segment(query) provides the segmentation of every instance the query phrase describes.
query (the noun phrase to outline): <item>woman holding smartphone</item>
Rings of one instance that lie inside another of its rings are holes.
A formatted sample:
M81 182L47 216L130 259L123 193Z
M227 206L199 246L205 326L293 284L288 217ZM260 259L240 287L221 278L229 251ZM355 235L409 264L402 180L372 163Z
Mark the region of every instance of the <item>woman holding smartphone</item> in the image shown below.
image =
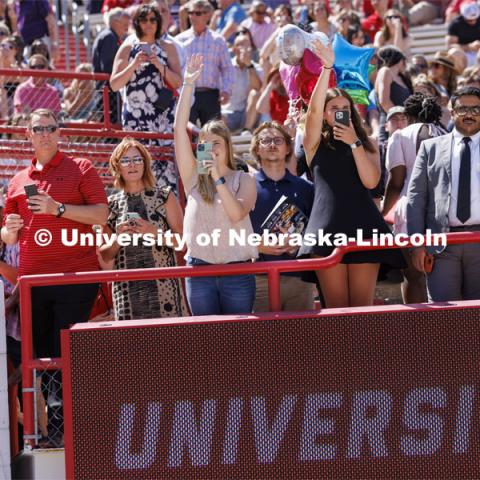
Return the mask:
M211 156L198 165L192 149L187 127L194 85L203 68L203 56L193 55L187 64L184 84L177 107L174 126L174 136L176 156L179 170L187 198L187 204L184 221L184 231L187 243L187 264L194 266L201 265L251 262L258 254L257 249L247 243L232 243L230 232L247 236L253 232L249 214L256 202L256 183L251 175L235 169L232 144L229 130L223 122L215 120L207 122L202 128L199 135L199 144L204 145L202 149L204 153L211 150ZM214 277L194 277L186 279L186 289L188 302L193 315L248 313L252 311L255 294L255 275L235 275ZM206 235L212 239L208 245L200 245L200 238ZM206 168L206 174L202 172L202 168Z
M170 187L155 187L155 179L151 170L151 157L146 148L136 140L126 137L114 150L110 159L110 169L114 179L114 186L120 191L108 198L110 213L107 224L103 229L103 233L149 234L156 239L160 232L171 231L182 235L182 213L181 208ZM188 315L181 284L178 279L119 282L113 283L113 296L115 320L126 320L150 318L177 317ZM114 260L116 269L172 267L177 265L174 248L167 246L135 245L121 246L116 242L111 245L106 244L100 247L100 253L104 261Z
M138 43L125 42L119 49L114 61L110 84L113 91L123 90L122 126L126 130L142 131L164 133L171 133L173 129L173 115L175 107L175 100L170 89L176 89L181 86L182 80L181 70L176 48L173 43L160 39L162 28L162 18L156 6L152 5L142 5L137 9L133 18L133 23ZM157 182L161 185L169 185L176 189L176 172L172 162L155 162L154 167ZM156 145L162 146L171 141L155 140Z
M350 239L356 239L360 233L364 239L372 238L372 233L390 233L388 228L372 199L369 190L377 186L380 176L380 161L377 147L367 135L351 98L345 91L337 88L328 89L328 83L334 61L334 54L331 44L326 47L318 40L315 44L315 52L324 65L311 98L306 115L305 132L303 143L307 162L313 174L315 189L314 203L306 232L317 236L319 242L312 246L302 246L299 252L299 256L325 257L333 253L334 247L327 244L317 232L323 231L324 239L329 234L332 241L335 234L343 234ZM380 262L403 268L405 260L397 249L347 253L340 263L331 268L317 270L317 274L327 308L372 305Z

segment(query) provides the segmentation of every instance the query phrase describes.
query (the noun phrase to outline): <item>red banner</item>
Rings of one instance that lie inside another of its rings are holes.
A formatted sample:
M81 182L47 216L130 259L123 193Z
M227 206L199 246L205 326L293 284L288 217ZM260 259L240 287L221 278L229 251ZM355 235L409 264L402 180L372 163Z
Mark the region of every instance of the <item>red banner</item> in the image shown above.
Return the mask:
M88 479L243 479L372 478L385 479L430 478L479 478L479 419L480 311L478 302L463 302L450 307L426 306L421 309L405 307L326 311L313 316L239 317L228 319L191 319L112 323L106 326L80 325L62 334L65 397L67 478Z

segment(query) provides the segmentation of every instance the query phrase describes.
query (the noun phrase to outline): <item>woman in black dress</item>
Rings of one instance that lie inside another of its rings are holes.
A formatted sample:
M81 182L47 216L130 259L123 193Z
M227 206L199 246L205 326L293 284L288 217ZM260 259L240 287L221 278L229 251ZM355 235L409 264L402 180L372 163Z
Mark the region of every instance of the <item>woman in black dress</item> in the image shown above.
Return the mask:
M304 146L307 162L313 174L315 187L314 203L306 233L315 234L321 229L326 234L342 233L356 238L358 228L362 231L364 239L371 238L374 228L380 233L390 233L368 190L377 186L380 176L380 161L377 147L367 136L361 124L361 120L349 95L341 89L328 89L328 83L334 61L334 54L331 45L326 47L317 41L314 47L324 66L312 95L306 116ZM349 253L337 266L316 271L327 308L372 305L380 262L399 267L406 265L399 250L379 250ZM316 244L315 246L302 246L299 252L300 256L326 257L332 253L334 247ZM349 127L335 122L336 111L348 111L351 119Z

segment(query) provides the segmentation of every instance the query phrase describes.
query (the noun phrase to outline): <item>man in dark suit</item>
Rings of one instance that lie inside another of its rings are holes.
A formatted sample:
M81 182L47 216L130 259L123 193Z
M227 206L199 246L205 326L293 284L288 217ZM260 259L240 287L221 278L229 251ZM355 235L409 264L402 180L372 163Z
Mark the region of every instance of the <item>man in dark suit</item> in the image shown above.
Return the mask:
M407 220L409 236L415 233L424 233L429 228L433 233L467 231L480 231L480 88L468 87L454 93L451 98L451 112L455 128L450 134L423 141L417 156L408 191ZM463 245L450 245L445 248L419 247L412 250L412 261L415 268L424 272L424 263L427 252L435 254L433 270L426 275L429 301L444 301L480 299L480 244L465 244Z

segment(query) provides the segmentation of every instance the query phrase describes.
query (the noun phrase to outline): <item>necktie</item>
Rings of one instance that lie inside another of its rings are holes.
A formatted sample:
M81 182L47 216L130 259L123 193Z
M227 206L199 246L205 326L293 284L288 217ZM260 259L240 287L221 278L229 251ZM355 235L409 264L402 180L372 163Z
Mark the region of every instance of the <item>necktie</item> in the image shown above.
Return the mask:
M463 224L470 218L471 212L471 169L471 153L469 143L472 139L469 137L464 137L462 140L463 144L460 153L460 161L459 180L457 202L457 217Z

